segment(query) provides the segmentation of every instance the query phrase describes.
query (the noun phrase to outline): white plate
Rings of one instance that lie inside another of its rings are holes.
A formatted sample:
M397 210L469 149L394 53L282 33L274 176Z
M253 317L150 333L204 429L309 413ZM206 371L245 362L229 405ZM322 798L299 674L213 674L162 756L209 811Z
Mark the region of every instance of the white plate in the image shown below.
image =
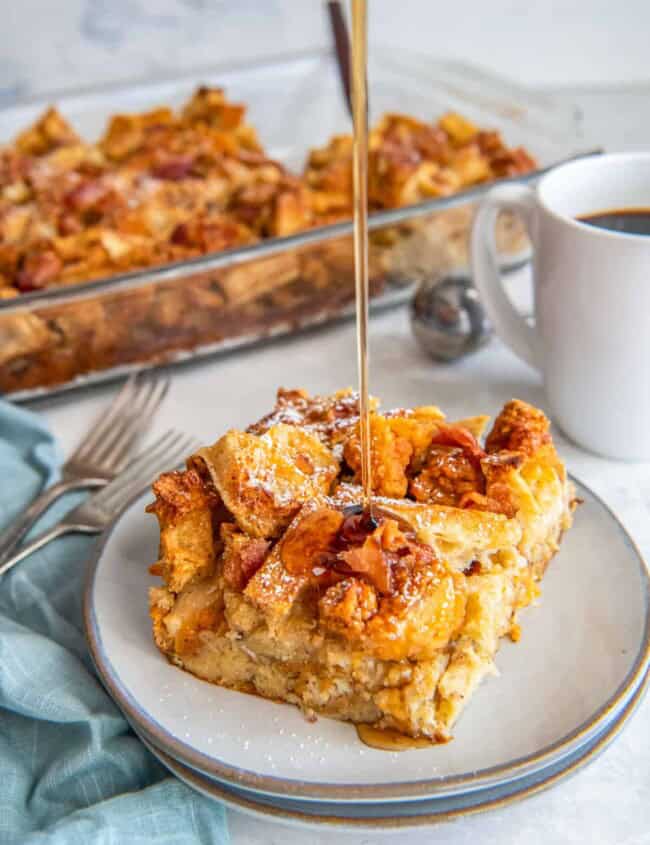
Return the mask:
M475 791L464 795L405 802L391 802L387 805L375 803L329 803L270 798L227 787L183 765L141 738L150 751L175 775L189 786L209 798L232 808L266 821L273 820L299 827L334 828L339 831L382 831L427 826L483 811L500 808L549 788L564 778L574 774L601 754L619 734L646 694L649 677L647 673L626 706L600 734L575 752L533 774L500 786Z
M85 600L86 630L93 659L106 686L133 726L178 761L229 784L270 795L325 801L401 801L463 794L530 775L576 751L599 734L628 701L648 665L650 651L649 576L642 558L618 520L592 492L578 483L578 494L585 500L544 580L541 606L522 613L523 638L519 644L503 643L497 661L502 677L486 681L473 698L456 729L454 741L446 745L400 753L379 752L361 745L352 726L323 718L310 725L295 708L210 685L170 665L153 644L147 609L147 588L154 582L146 568L156 555L158 538L155 520L143 514L145 497L128 510L104 539L90 568Z

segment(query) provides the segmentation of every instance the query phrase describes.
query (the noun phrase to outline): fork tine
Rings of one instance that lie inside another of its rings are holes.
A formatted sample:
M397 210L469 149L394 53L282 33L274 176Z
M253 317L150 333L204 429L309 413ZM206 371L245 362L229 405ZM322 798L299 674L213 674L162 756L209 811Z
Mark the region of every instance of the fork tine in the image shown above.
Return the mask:
M111 428L116 416L121 413L123 408L127 406L136 387L137 374L132 374L126 381L110 405L107 412L103 411L96 419L88 434L81 442L67 461L84 461L90 456L96 445Z
M154 480L157 475L164 471L170 471L177 468L192 450L197 448L196 443L185 435L179 435L168 444L165 449L150 457L134 476L138 479L138 485L149 484ZM107 497L108 507L112 507L114 496L120 494L117 488Z
M135 495L139 493L154 480L155 476L166 469L175 468L192 447L196 448L196 443L193 439L181 434L174 439L171 445L162 450L156 450L156 454L149 457L140 467L137 472L133 473L122 483L113 487L109 495L102 500L101 507L114 512L118 511Z
M137 439L149 425L151 419L168 392L171 380L166 376L161 378L156 378L152 380L150 389L134 409L130 419L125 424L123 428L118 431L111 448L100 460L110 465L116 474L122 471L129 457L132 446Z
M130 467L100 492L96 495L95 502L102 507L112 507L111 502L115 496L120 494L121 489L131 484L133 479L140 479L149 473L153 476L156 466L162 469L171 468L171 458L183 457L182 450L188 447L190 440L186 435L172 430L162 437L148 450L142 453Z
M115 490L130 483L131 479L138 476L151 460L165 454L170 447L177 439L179 435L175 430L168 430L152 444L139 454L127 469L92 497L94 502L103 506Z
M107 457L116 441L125 429L130 430L137 420L142 405L148 398L155 384L155 379L144 377L139 379L129 403L115 419L113 424L93 450L92 459L94 463L100 465L107 461Z

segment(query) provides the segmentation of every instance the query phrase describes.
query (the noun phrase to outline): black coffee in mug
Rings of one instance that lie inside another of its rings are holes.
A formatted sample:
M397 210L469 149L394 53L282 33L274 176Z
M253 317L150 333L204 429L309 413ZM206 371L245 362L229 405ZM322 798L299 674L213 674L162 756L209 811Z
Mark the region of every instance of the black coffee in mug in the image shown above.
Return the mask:
M627 208L602 211L577 217L580 222L599 228L610 230L621 233L639 235L650 235L650 208Z

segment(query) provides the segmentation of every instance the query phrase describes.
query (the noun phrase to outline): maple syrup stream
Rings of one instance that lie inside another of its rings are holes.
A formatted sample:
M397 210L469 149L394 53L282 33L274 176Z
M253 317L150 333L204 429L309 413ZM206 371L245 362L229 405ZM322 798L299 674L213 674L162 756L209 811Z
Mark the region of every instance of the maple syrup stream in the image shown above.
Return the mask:
M368 261L368 187L367 183L368 145L367 49L367 15L366 0L351 0L352 24L351 66L352 70L351 90L354 134L353 149L354 225L354 247L357 343L360 416L361 471L363 494L363 509L372 523L372 489L368 370L368 304L369 294Z
M368 310L369 288L368 247L368 187L367 183L368 153L367 41L367 0L351 0L352 24L351 59L351 92L354 134L353 143L354 237L356 316L360 419L361 468L363 494L362 511L365 517L365 528L370 531L376 525L373 514L372 492L371 444L368 371ZM361 724L356 726L358 735L362 742L376 749L398 751L427 746L432 743L426 739L416 739L392 731Z

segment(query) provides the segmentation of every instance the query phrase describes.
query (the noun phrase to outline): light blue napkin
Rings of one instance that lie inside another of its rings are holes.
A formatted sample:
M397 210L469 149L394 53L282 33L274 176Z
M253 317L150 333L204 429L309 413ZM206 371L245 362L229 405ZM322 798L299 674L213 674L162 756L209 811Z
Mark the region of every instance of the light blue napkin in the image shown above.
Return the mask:
M0 844L105 845L178 845L188 843L213 843L223 845L229 841L223 808L198 795L168 774L136 738L95 675L84 640L81 609L85 562L94 540L83 536L68 536L55 541L0 578ZM0 526L4 526L56 473L61 459L50 432L35 414L0 401ZM70 507L70 498L54 507L38 527L45 528Z

